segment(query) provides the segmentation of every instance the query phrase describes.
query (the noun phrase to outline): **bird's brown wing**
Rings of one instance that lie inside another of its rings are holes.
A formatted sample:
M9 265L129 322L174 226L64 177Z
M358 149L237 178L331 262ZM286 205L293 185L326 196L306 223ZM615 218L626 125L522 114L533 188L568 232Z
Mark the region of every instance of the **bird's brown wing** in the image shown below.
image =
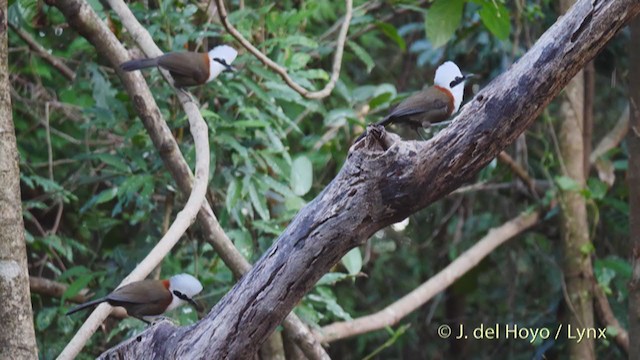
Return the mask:
M165 68L170 72L176 81L176 86L179 87L190 86L203 84L208 80L209 74L209 60L207 54L203 53L187 52L180 52L178 53L168 53L158 58L158 66Z
M386 125L390 123L411 122L416 122L417 127L422 122L436 123L445 120L449 117L452 110L450 100L448 96L437 89L432 87L411 96L403 101L386 116L383 120L378 123L380 125Z
M115 290L107 296L108 300L117 302L140 303L144 303L170 301L172 300L172 295L168 290L164 291L157 291L164 287L161 280L143 280L125 286Z
M173 299L172 295L168 290L164 291L157 291L165 287L160 280L143 280L117 289L106 297L107 301L112 305L117 306L124 306L128 314L139 318L143 316L154 315L160 315L169 305Z
M171 74L174 80L174 86L178 88L188 87L192 86L201 85L204 83L201 81L195 80L193 77L180 75L180 74L170 71Z

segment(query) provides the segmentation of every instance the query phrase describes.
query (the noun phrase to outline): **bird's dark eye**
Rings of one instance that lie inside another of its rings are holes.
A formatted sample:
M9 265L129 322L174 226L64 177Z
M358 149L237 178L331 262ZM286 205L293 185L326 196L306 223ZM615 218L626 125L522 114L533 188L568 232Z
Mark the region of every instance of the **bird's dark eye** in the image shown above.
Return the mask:
M450 88L453 88L458 85L465 80L465 77L463 77L457 76L450 84Z
M176 290L174 290L173 293L176 297L185 301L189 301L190 299L184 294Z

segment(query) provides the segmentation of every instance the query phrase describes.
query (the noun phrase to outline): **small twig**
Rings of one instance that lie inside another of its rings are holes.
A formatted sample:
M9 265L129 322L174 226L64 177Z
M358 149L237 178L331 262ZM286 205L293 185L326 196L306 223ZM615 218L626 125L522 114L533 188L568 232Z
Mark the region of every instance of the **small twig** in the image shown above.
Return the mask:
M508 166L513 173L525 183L534 197L539 198L535 186L533 179L528 175L527 171L520 166L511 156L504 151L501 151L498 156L498 160Z
M60 72L64 76L69 80L72 81L75 79L75 72L68 67L58 58L48 53L46 49L37 42L26 32L15 25L11 21L7 21L9 26L22 40L26 42L29 46L35 53L46 61Z
M591 153L589 157L589 160L591 164L595 163L597 159L612 149L618 146L625 137L629 129L630 107L631 106L627 105L612 130L603 137Z
M345 0L346 8L343 23L339 35L333 62L332 72L329 81L322 90L316 91L310 91L297 84L288 74L286 69L270 59L246 39L228 20L228 16L227 11L224 5L224 0L215 0L221 21L226 30L245 48L266 66L274 71L294 90L306 98L311 99L321 99L330 95L338 79L341 67L343 53L347 35L352 15L352 0Z
M41 277L31 276L29 278L30 288L31 292L51 297L56 297L61 298L66 291L68 287L67 285ZM84 289L74 296L66 299L75 303L81 303L85 302L89 299L90 295L88 295L89 291L88 289Z
M606 295L603 290L594 278L594 282L593 287L594 291L595 305L596 312L600 320L600 322L608 327L614 328L617 333L614 338L616 343L628 354L629 352L629 333L620 324L618 320L615 316L612 310Z
M45 101L45 119L44 123L45 127L45 132L46 136L45 136L47 148L47 156L48 164L49 180L54 181L53 174L53 160L51 140L51 135L49 118L49 103Z

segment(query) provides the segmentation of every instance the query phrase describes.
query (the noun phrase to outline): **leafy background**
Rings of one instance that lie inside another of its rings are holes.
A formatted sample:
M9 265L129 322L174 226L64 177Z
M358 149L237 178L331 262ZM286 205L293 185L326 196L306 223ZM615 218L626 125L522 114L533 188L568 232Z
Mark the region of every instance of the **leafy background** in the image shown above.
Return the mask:
M252 56L242 51L234 66L240 71L223 75L209 85L194 89L209 127L212 162L208 198L225 231L244 255L254 262L271 244L300 208L328 184L340 168L355 137L402 99L432 82L434 69L445 60L455 60L464 71L476 73L480 80L467 87L467 98L513 63L557 17L556 4L547 0L506 2L499 0L437 0L432 2L408 1L356 1L339 81L332 95L320 101L304 99ZM71 82L27 48L14 32L9 32L13 112L19 147L23 202L31 275L49 278L70 285L62 299L32 294L40 357L54 358L79 327L84 316L64 316L70 305L65 299L88 287L101 297L114 287L155 244L186 199L175 187L114 73L88 42L74 32L56 9L34 0L10 1L9 19L76 71L76 79ZM394 327L331 344L330 355L339 359L382 358L510 357L521 358L562 356L567 341L469 341L462 344L440 339L435 331L440 324L513 324L537 328L556 328L565 314L557 214L552 211L541 225L503 246L451 287ZM399 298L436 273L493 228L535 204L516 186L452 195L414 215L403 224L377 233L364 247L354 250L304 298L295 311L306 321L322 325L375 312ZM345 10L343 1L229 1L230 21L268 56L287 69L296 82L309 89L320 89L328 79L339 21ZM626 325L627 282L631 269L625 253L628 230L627 188L624 179L628 155L624 144L605 156L615 168L616 182L609 188L592 173L583 195L588 199L594 246L595 272L621 322ZM159 46L167 51L207 49L222 41L239 47L209 13L206 2L167 0L128 3ZM198 275L205 287L201 300L211 308L234 284L233 276L210 246L203 242L196 225L157 270L163 276L185 271ZM595 140L611 128L625 106L627 57L624 48L628 35L623 33L610 43L596 61ZM524 157L531 175L547 184L546 202L554 198L557 189L576 185L561 176L554 137L559 107L554 102L526 133L528 152ZM187 161L193 165L194 153L185 116L169 87L154 69L144 73ZM144 327L138 320L109 321L85 349L82 358L91 358ZM502 184L516 181L509 169L494 161L475 178L477 183ZM118 20L101 1L89 2L125 44L133 44ZM171 315L182 324L194 322L199 314L185 306ZM620 351L609 341L597 342L598 356L621 357ZM395 128L405 137L417 138L413 132Z

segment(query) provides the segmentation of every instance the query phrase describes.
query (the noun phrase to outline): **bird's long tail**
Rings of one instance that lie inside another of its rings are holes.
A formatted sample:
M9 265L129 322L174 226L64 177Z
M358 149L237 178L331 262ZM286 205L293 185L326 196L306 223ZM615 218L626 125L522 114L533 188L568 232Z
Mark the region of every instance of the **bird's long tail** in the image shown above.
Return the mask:
M376 125L385 126L389 124L393 121L394 117L390 115L387 115L387 116L375 124Z
M81 304L69 310L66 314L66 315L70 315L77 312L106 301L108 299L104 298L100 298L98 299Z
M122 63L119 67L124 71L128 71L128 72L146 68L158 66L158 58L151 58L149 59L142 59L132 60Z
M387 115L387 116L378 122L372 125L376 125L385 126L392 122L393 118L392 116ZM359 141L367 135L367 131L365 128L365 131L361 134L358 137L354 142L355 143Z

